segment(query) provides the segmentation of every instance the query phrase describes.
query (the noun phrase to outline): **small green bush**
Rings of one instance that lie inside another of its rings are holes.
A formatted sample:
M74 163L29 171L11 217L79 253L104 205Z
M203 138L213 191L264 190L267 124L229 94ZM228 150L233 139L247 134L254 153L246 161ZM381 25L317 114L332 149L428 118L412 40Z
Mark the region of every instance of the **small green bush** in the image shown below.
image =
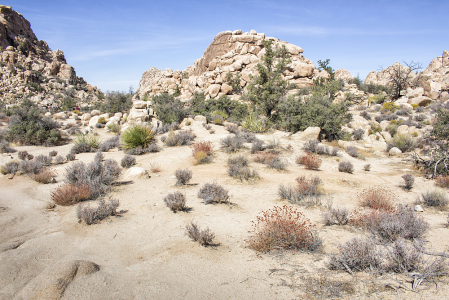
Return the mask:
M87 144L91 149L97 149L99 146L101 142L100 138L98 136L91 134L82 135L84 134L78 134L73 141L75 145L83 144ZM86 152L90 152L90 150L88 151L84 151Z
M392 102L387 102L383 104L382 109L382 110L386 110L392 112L394 112L400 108L399 106Z
M97 123L102 124L106 124L107 122L105 118L106 117L100 117L97 121Z
M391 144L399 149L404 153L405 152L413 151L417 146L417 144L415 140L411 134L403 133L405 134L396 134L393 138L391 142Z
M167 93L163 93L152 98L154 111L157 115L159 119L165 124L170 124L174 122L181 122L189 113L189 109L184 108L184 103L174 97L174 96Z
M154 133L151 128L152 127L141 125L133 125L128 128L123 132L121 137L122 145L123 149L131 149L136 148L140 146L144 148L151 144L155 142L155 137Z

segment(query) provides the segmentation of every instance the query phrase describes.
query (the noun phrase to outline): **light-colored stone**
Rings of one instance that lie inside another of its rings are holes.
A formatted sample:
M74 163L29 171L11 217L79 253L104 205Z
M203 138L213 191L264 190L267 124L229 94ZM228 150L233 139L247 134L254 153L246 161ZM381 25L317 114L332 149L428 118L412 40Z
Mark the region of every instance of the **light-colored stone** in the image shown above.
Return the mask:
M431 98L424 96L419 96L411 99L409 99L409 103L421 106L426 106L430 104L433 100Z
M143 109L147 108L147 102L145 101L134 101L133 103L133 107L137 109Z
M225 83L223 84L222 84L221 88L221 92L224 94L231 94L233 89L232 88L231 86Z
M396 156L402 154L402 151L396 147L394 147L389 150L389 155L392 156Z
M291 136L294 140L307 141L314 139L318 139L321 129L318 127L308 127L307 129L302 132L298 132L294 134Z
M97 115L93 117L89 120L89 126L93 128L95 128L95 127L98 122L99 117L100 119L99 115Z
M207 94L211 96L212 97L218 96L216 95L220 92L221 86L222 85L217 84L213 84L208 87L210 88L207 88L206 93Z
M417 212L423 212L424 211L421 205L415 205L414 210Z
M90 120L91 116L91 114L89 113L84 113L81 118L83 120L81 121L86 121Z
M97 116L101 114L102 113L98 110L92 110L91 113L92 118L93 116Z
M145 179L149 178L149 174L148 173L144 168L140 167L132 167L125 171L124 178L128 180L141 179Z
M65 119L67 118L67 114L64 112L58 112L60 113L55 113L53 116L54 119Z
M194 121L203 123L207 123L207 118L204 116L200 115L196 115L194 119Z

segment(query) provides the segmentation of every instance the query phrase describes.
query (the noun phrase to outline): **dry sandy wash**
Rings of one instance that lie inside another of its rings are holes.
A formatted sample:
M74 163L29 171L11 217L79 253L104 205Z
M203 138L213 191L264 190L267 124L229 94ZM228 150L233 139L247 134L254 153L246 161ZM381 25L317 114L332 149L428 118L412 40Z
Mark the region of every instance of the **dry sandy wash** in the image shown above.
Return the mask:
M323 163L319 171L310 171L295 163L295 158L301 151L302 143L291 140L284 132L256 135L265 142L275 137L280 141L281 157L289 163L286 171L276 171L253 161L250 165L258 170L261 179L246 184L227 176L226 162L230 155L220 150L220 139L229 134L224 127L213 125L216 134L211 134L196 121L190 126L197 136L195 141L212 141L216 149L213 163L195 166L189 146L164 148L161 152L136 156L138 166L150 170L152 163L158 164L162 170L159 174L149 172L150 178L139 179L114 187L112 195L120 201L120 216L113 216L91 226L77 222L76 205L51 207L50 193L64 181L65 168L71 163L52 166L58 174L54 184L39 184L26 175L12 177L0 175L0 299L319 299L331 297L353 299L445 299L449 291L446 284L421 286L418 292L413 292L407 278L396 275L377 276L364 273L349 274L341 271L329 271L326 266L330 254L337 251L338 245L355 236L368 234L352 226L323 226L322 207L295 206L316 225L323 242L323 251L315 253L278 251L267 254L260 254L248 248L246 241L251 234L252 222L260 212L289 202L279 199L277 192L280 184L293 184L299 175L317 175L322 179L324 192L323 203L331 199L334 205L353 209L358 204L357 193L370 186L384 187L395 193L397 202L413 205L420 192L433 188L433 181L425 179L400 157L392 158L365 153L366 160L351 158L342 150L339 157L321 156ZM449 248L448 229L445 225L447 213L425 207L421 215L432 227L426 235L427 247L439 253ZM232 204L205 205L196 195L202 184L214 181L229 190ZM186 236L185 227L192 219L202 227L209 227L215 234L216 247L203 247ZM174 213L164 205L163 197L177 189L185 193L191 211ZM69 152L73 144L50 148L29 146L14 147L34 155L45 154L54 149L64 156ZM184 187L176 187L174 173L178 168L189 168L193 173L191 184ZM403 181L400 176L411 171L416 178L414 187L409 193L401 188ZM355 165L354 174L339 173L337 160L349 160ZM105 158L122 159L125 152L114 149L104 154ZM95 152L76 155L77 161L92 162ZM96 129L103 140L113 136L100 129ZM251 157L248 143L239 153ZM0 160L1 165L11 160L10 155L3 154ZM371 172L363 171L364 164L371 164ZM11 156L17 159L17 152Z

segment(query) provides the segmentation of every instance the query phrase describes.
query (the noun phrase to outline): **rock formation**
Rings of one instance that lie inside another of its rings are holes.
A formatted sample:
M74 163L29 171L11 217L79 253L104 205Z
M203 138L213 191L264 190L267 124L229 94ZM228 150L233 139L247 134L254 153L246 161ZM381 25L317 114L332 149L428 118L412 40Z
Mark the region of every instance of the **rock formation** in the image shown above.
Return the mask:
M280 47L284 45L287 49L291 56L292 62L284 74L284 78L300 87L307 87L313 84L313 77L319 74L313 63L302 55L304 49L272 37L265 37L265 34L252 31L244 34L241 30L220 32L206 50L201 58L195 61L194 65L190 66L183 71L167 69L163 71L154 67L146 71L142 76L137 93L140 99L149 98L164 92L172 93L176 91L180 92L180 100L189 100L195 92L204 92L207 97L215 97L223 95L229 95L233 98L237 98L237 95L232 95L232 89L226 82L227 73L235 74L239 73L241 77L241 85L244 90L253 75L257 74L256 65L260 62L265 50L262 44L262 40L271 40L274 47Z
M94 87L86 83L81 77L77 77L74 68L67 64L64 54L61 50L51 51L46 42L38 40L32 30L29 22L20 14L13 10L10 6L0 5L0 70L1 74L0 91L3 101L7 104L14 104L28 98L43 105L58 105L57 99L62 97L62 91L72 89L72 97L76 98L77 102L92 102L97 100L97 96L100 92Z

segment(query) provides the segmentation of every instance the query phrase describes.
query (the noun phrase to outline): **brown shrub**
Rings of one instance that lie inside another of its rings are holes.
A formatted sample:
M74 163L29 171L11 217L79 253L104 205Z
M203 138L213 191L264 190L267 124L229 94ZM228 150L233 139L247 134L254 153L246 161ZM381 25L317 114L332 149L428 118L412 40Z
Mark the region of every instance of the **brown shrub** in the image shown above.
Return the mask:
M80 184L79 185L71 184L66 183L60 186L55 190L51 193L51 197L54 202L59 205L66 206L74 204L81 201L87 200L91 198L92 192L89 186Z
M212 142L208 141L203 141L205 142L197 142L192 145L192 154L196 161L196 164L200 164L207 163L211 162L212 158L213 148L213 146Z
M304 165L307 168L305 169L314 170L318 170L320 167L322 163L322 160L316 156L309 153L306 153L308 154L302 156L298 156L296 159L296 163Z
M249 247L257 251L266 252L275 249L301 249L316 250L320 245L316 232L315 226L300 212L291 206L284 205L283 207L276 206L269 210L263 212L258 216L256 221L253 221L254 235L250 237L248 241Z
M442 188L448 188L449 186L449 176L445 175L446 176L438 176L435 180L435 185Z
M211 232L209 228L202 230L200 228L197 224L192 221L189 225L186 226L186 233L192 240L196 241L201 244L201 245L206 247L209 246L215 246L218 244L213 243L213 239L215 238L215 233Z
M32 178L37 182L45 184L52 183L56 182L55 177L55 173L50 169L46 167L47 168L43 168L38 174L32 175Z
M363 190L361 193L358 193L358 198L362 200L360 200L360 206L367 207L379 210L390 211L395 211L396 207L393 200L395 195L391 192L382 188L372 187Z
M255 156L254 161L257 162L265 164L269 164L271 162L275 159L279 157L279 155L273 152L268 151L266 152L262 152L262 153Z
M157 173L162 171L161 166L156 163L151 163L150 165L150 169L152 173Z

